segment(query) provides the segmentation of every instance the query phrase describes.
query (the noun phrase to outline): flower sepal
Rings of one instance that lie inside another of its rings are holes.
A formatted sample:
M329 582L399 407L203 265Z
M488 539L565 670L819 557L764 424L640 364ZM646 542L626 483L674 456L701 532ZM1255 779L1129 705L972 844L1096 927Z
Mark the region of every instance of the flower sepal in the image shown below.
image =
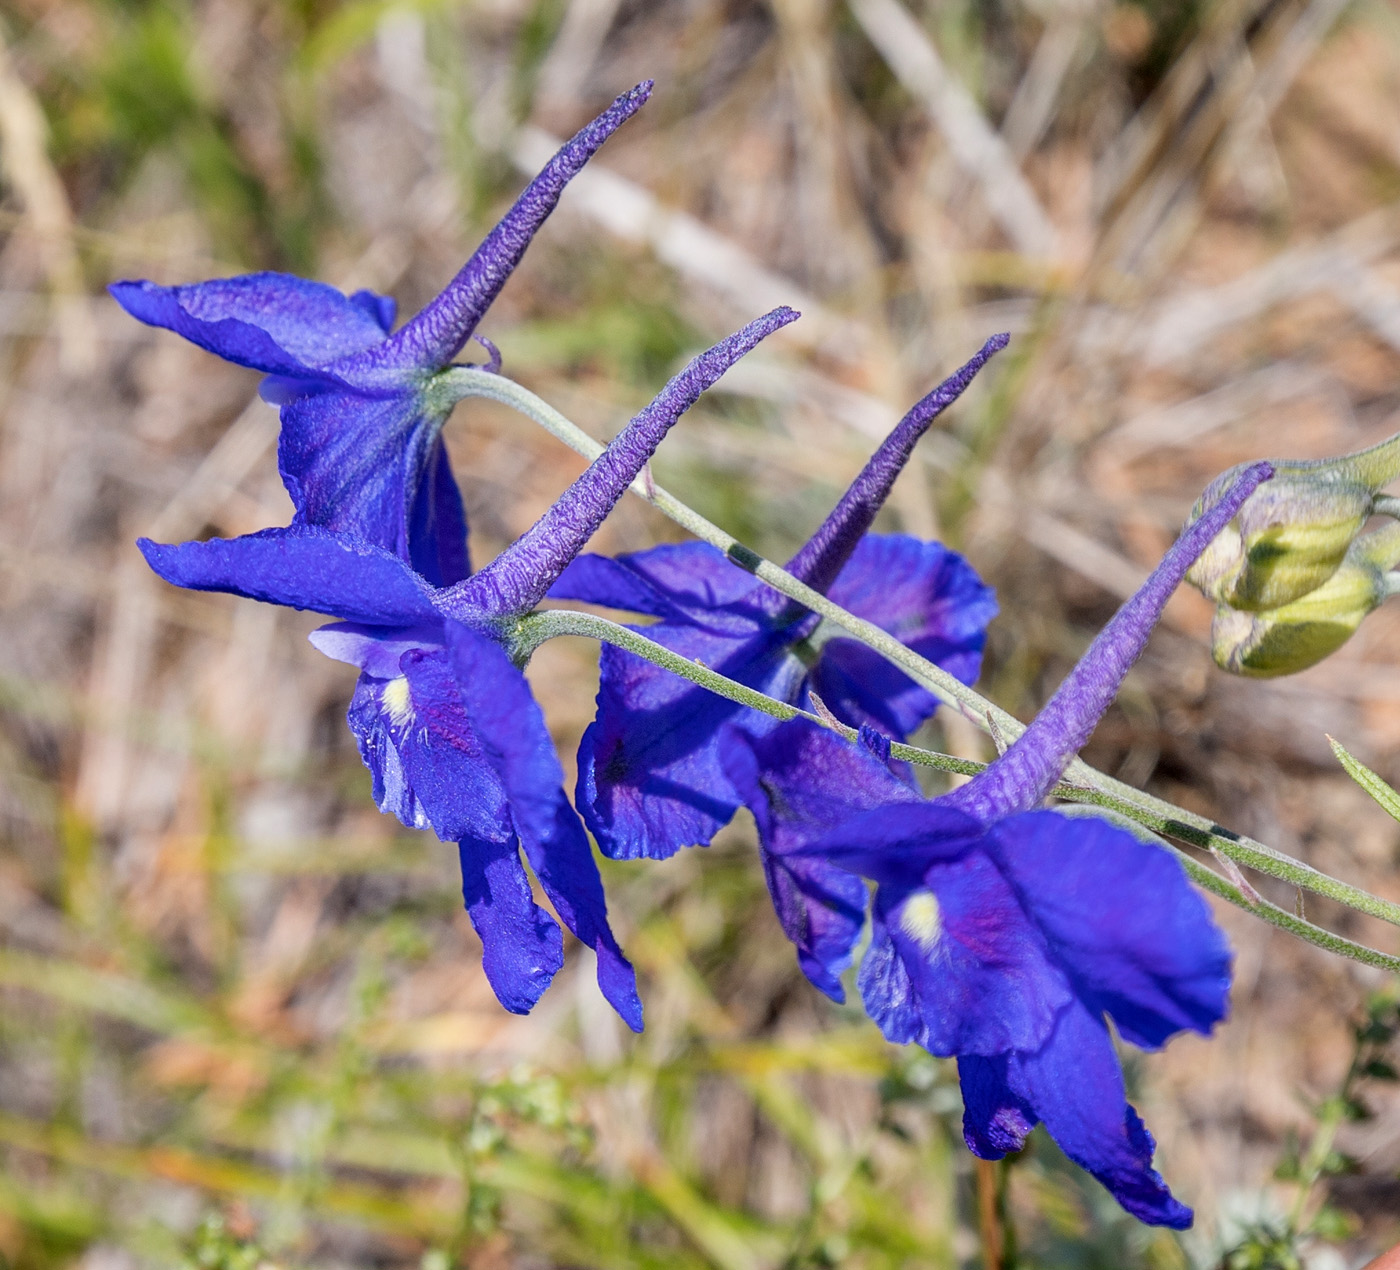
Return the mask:
M1228 672L1246 677L1269 678L1300 672L1320 662L1342 647L1356 632L1364 618L1400 588L1400 575L1390 572L1400 561L1400 525L1393 525L1355 540L1339 567L1325 583L1289 603L1269 610L1252 612L1225 605L1218 608L1212 627L1212 653L1217 664Z
M1217 603L1248 612L1274 609L1294 601L1323 585L1341 568L1354 541L1372 514L1393 514L1392 501L1378 492L1400 474L1400 439L1399 435L1368 450L1327 460L1274 462L1275 478L1256 492L1188 573L1187 580ZM1242 469L1233 467L1210 484L1193 510L1193 518L1214 505Z

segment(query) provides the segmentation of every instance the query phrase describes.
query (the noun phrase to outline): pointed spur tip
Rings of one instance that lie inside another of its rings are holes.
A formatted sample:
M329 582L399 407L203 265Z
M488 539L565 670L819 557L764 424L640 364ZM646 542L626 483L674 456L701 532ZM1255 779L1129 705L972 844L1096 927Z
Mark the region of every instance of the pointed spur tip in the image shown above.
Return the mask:
M618 96L605 114L617 116L619 123L629 118L647 102L653 92L655 80L648 78Z
M775 331L798 320L801 316L800 312L786 305L780 305L758 320L756 324L761 323L768 332Z
M1227 494L1231 501L1240 498L1246 497L1261 485L1272 479L1275 474L1274 464L1267 460L1262 460L1243 467Z
M701 356L706 357L718 353L726 359L726 365L752 350L760 342L779 330L795 321L801 316L799 312L786 305L782 305L755 319L733 335Z
M797 310L785 305L781 305L748 323L738 331L699 355L698 361L708 361L716 357L723 359L727 365L744 355L773 333L797 320L801 315Z

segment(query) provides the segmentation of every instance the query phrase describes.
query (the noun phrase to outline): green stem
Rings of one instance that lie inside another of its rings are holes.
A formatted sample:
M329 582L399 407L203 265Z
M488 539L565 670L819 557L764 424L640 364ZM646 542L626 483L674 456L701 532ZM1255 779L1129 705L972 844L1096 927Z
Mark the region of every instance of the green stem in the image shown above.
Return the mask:
M545 641L564 635L584 636L608 642L641 656L721 696L783 721L800 717L836 732L852 741L857 731L770 697L680 655L636 631L596 615L563 609L535 612L521 618L506 634L513 640L516 658L524 660ZM1237 887L1169 842L1191 877L1205 889L1272 924L1329 951L1369 965L1400 973L1400 959L1335 935L1265 901L1255 902ZM1172 815L1153 815L1130 801L1093 789L1061 781L1051 792L1056 797L1113 811L1157 833L1175 836L1201 848L1236 849L1240 842L1217 832L1197 831L1177 817L1188 813L1164 803ZM893 757L946 772L968 775L979 773L987 765L896 742L891 749ZM1261 863L1245 861L1258 871L1267 872L1266 864L1277 864L1270 852ZM1316 876L1344 890L1353 890L1322 875ZM1380 903L1361 891L1360 897ZM1290 861L1299 871L1307 868Z
M763 694L677 653L627 627L598 616L568 609L538 611L522 616L504 633L512 642L513 657L524 662L544 641L564 635L591 637L623 648L719 695L778 719L787 720L800 717L825 726L818 716ZM851 738L856 735L854 729L847 729Z
M1172 844L1168 844L1176 853L1188 875L1202 888L1273 925L1297 937L1335 954L1393 973L1400 973L1400 957L1387 954L1329 932L1267 901L1255 903L1243 895L1237 887Z
M1091 789L1094 794L1132 808L1133 820L1196 846L1216 850L1234 862L1400 927L1400 905L1380 898L1329 875L1245 835L1236 834L1199 815L1096 772Z
M662 645L635 630L602 617L569 609L540 610L523 616L503 632L517 661L524 663L542 643L559 636L572 635L598 639L634 653L723 697L783 721L800 718L827 728L850 740L857 739L858 730L769 696L725 676ZM945 772L974 776L987 765L896 742L890 747L893 757Z
M1146 827L1204 848L1212 848L1236 862L1400 927L1400 906L1343 882L1248 837L1231 833L1214 822L1118 781L1075 758L1055 795L1116 810ZM781 593L805 605L891 661L945 704L960 709L987 731L996 730L1009 744L1026 726L939 667L915 653L879 627L850 613L747 547L659 487L644 473L630 489L678 524ZM523 617L516 633L523 659L544 640L563 634L585 635L619 645L723 696L783 720L801 716L826 726L822 719L724 677L615 622L567 610L552 610ZM532 392L505 376L467 367L452 367L439 378L455 397L483 397L509 406L532 419L590 461L605 447ZM1233 892L1242 907L1313 942L1370 964L1400 970L1400 960L1332 935L1272 905L1255 905L1211 870L1203 871L1217 882L1207 888L1228 898L1219 886ZM898 744L894 756L945 771L974 775L983 765ZM850 739L854 729L838 729Z
M1395 973L1400 973L1400 958L1334 934L1266 900L1245 895L1236 885L1201 863L1174 843L1166 842L1167 846L1175 852L1189 876L1204 889L1271 924L1315 945L1342 956ZM1175 818L1154 817L1136 806L1097 791L1063 783L1051 790L1053 797L1114 812L1160 835L1178 837L1196 847L1214 846L1224 854L1223 848L1230 840L1182 832L1185 827Z
M948 706L966 706L979 718L991 712L1010 740L1019 735L1024 726L932 662L919 656L874 624L849 613L772 562L768 561L651 481L646 472L631 485L631 490L693 535L717 548L733 562L780 592L840 626L846 632L885 656ZM603 451L603 446L547 403L517 383L500 375L465 367L452 367L440 376L455 398L477 396L508 405L536 422L590 461Z

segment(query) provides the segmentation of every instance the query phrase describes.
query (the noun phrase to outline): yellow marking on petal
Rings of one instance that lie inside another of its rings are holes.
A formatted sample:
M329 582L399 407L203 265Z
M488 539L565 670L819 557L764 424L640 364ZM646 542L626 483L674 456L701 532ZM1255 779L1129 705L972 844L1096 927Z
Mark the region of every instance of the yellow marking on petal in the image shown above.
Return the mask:
M382 704L394 726L401 728L412 722L414 714L409 683L406 676L400 675L387 683L382 692Z
M942 929L941 910L936 896L929 890L914 892L904 904L900 920L901 925L906 934L922 947L926 952L931 952L940 940Z

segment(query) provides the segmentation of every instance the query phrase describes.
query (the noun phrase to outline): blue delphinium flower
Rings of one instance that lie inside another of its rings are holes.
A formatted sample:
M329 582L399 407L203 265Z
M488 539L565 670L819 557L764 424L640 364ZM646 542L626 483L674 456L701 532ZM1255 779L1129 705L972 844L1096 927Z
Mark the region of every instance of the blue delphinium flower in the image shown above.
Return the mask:
M465 904L484 945L484 969L501 1003L514 1012L528 1012L562 963L562 937L555 922L535 905L519 853L521 846L556 911L577 937L597 951L599 987L627 1023L640 1031L642 1015L633 973L608 927L602 883L585 834L562 789L562 771L538 705L512 656L512 624L536 605L635 478L671 425L726 369L767 335L797 317L791 309L778 309L701 355L666 386L536 524L481 571L448 587L435 587L394 551L349 532L303 522L233 539L166 545L140 541L151 568L173 584L317 611L342 619L312 634L316 647L361 669L348 717L382 810L459 844Z
M463 504L441 440L441 429L459 397L438 377L465 345L569 182L610 135L645 103L653 86L649 80L625 94L561 148L441 294L392 335L395 302L364 290L348 297L324 284L271 271L171 288L137 280L114 283L110 292L129 313L149 324L173 330L214 354L267 373L262 395L282 406L278 462L295 510L295 523L343 531L410 560L417 572L434 585L451 585L469 575Z
M1185 1228L1193 1218L1152 1168L1153 1140L1127 1099L1105 1016L1130 1043L1155 1050L1181 1029L1207 1033L1226 1014L1230 971L1229 946L1170 852L1104 819L1040 809L1045 796L1103 715L1183 573L1272 470L1262 463L1244 471L1222 500L1189 526L1139 593L1123 606L1025 733L978 777L939 798L927 801L891 771L889 741L867 726L855 745L809 722L794 721L728 750L729 775L753 811L765 846L792 877L782 922L802 954L829 974L848 958L863 906L853 889L831 899L836 868L874 880L871 941L857 980L865 1006L888 1039L959 1059L966 1143L980 1157L995 1160L1018 1148L1041 1121L1066 1154L1100 1180L1130 1213L1147 1223Z
M819 623L816 615L754 579L708 544L687 542L618 557L580 556L550 593L659 618L644 629L649 638L771 696L800 705L814 692L836 716L853 725L869 723L903 737L914 730L937 706L934 697L861 643L840 637L815 647L808 641ZM597 716L580 743L577 805L604 852L613 858L667 858L685 845L705 845L729 821L741 802L723 770L727 719L756 734L774 725L772 720L717 697L632 654L611 646L603 650ZM968 684L976 678L987 625L996 612L993 595L961 557L942 546L908 536L865 534L915 445L936 417L961 394L990 356L1006 346L1007 336L995 336L975 357L914 407L887 438L818 530L786 566L790 573L857 615L873 622Z

